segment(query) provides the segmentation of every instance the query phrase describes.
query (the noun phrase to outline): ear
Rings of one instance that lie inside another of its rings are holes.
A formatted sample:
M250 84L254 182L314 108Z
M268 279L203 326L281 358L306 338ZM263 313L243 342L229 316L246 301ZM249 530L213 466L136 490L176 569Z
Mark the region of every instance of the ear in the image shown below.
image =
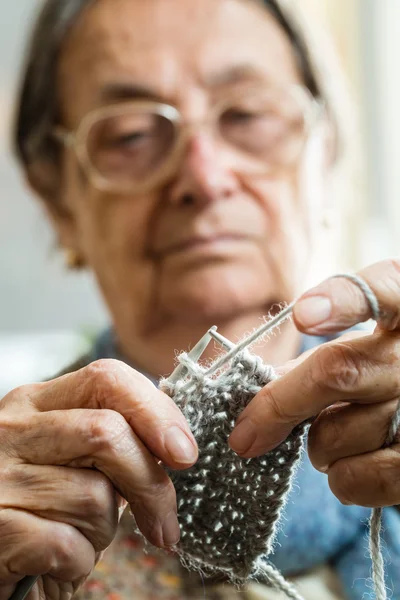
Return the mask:
M64 193L61 170L59 166L48 160L42 159L28 165L26 173L26 181L28 186L39 199L46 212L56 234L59 246L80 256L80 249L78 243L76 220L75 216L72 210L63 199Z

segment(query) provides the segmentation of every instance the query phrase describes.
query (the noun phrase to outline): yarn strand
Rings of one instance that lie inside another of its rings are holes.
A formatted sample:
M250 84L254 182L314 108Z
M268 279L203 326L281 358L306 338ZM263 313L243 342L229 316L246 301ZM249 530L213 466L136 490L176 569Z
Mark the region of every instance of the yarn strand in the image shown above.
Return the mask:
M387 600L387 596L385 582L385 571L381 543L382 513L382 508L373 508L370 519L370 529L369 546L372 565L372 578L375 590L376 600Z
M372 565L372 575L373 583L375 588L376 600L387 600L387 593L385 583L385 571L381 543L382 515L382 508L373 508L370 519L370 535L369 546ZM384 447L388 447L394 442L400 423L400 401L392 418L390 429Z
M291 600L304 600L303 596L299 594L296 588L283 577L279 571L272 566L264 563L260 569L263 573L265 578L265 583L272 585L276 589L281 591ZM259 583L263 583L258 576L256 579Z

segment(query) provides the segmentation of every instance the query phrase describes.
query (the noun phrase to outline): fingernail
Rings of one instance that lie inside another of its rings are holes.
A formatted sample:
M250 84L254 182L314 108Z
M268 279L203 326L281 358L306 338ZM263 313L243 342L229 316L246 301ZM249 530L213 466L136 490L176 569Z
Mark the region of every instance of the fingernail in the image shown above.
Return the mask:
M171 511L167 516L164 521L162 527L163 540L164 546L173 546L179 542L180 538L180 527L178 522L177 515L175 511Z
M193 444L182 430L178 427L175 426L166 431L165 438L165 444L167 451L174 462L185 464L193 464L197 458L197 450Z
M332 311L332 303L327 297L319 296L312 296L299 301L295 306L294 313L297 321L306 328L314 327L326 321L330 318Z
M256 440L257 434L255 427L251 420L245 417L236 427L233 431L229 439L229 444L232 450L239 454L245 454L251 447Z

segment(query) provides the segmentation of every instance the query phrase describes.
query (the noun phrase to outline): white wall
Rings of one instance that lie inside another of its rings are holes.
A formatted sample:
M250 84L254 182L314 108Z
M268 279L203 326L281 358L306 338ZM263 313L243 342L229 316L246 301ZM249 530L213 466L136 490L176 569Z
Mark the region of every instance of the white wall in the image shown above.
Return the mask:
M365 55L366 59L364 66L371 120L369 152L371 171L373 175L373 222L381 231L381 253L400 255L400 67L399 63L400 51L400 0L367 0L365 10L369 9L366 18L370 20L364 37Z
M347 246L347 253L354 268L400 253L400 77L399 57L400 53L400 0L300 0L308 9L325 19L334 34L348 79L361 127L363 170L358 176L355 192L359 197L353 199L358 205L355 217L350 225L350 234Z
M22 53L32 13L39 4L36 0L0 0L1 15L0 22L0 332L35 330L64 329L90 330L99 327L105 320L105 314L90 279L83 275L66 275L61 256L54 248L54 240L40 208L23 185L20 175L10 154L8 134L10 127L14 96Z

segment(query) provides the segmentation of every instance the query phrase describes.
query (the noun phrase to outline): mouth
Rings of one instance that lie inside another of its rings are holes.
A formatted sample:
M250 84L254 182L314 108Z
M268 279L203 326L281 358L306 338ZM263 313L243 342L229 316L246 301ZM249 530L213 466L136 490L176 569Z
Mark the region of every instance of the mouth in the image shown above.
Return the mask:
M243 234L235 233L228 233L224 234L216 234L209 236L195 236L171 245L161 252L162 256L170 255L174 255L182 253L203 253L203 254L211 252L226 251L230 248L236 247L239 243L245 243L251 241L250 237Z

